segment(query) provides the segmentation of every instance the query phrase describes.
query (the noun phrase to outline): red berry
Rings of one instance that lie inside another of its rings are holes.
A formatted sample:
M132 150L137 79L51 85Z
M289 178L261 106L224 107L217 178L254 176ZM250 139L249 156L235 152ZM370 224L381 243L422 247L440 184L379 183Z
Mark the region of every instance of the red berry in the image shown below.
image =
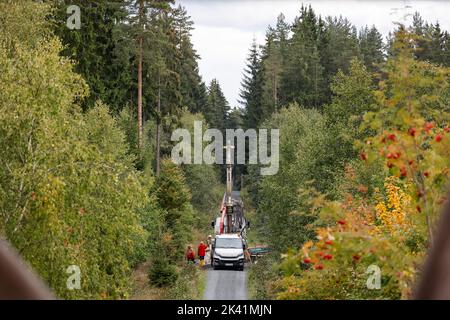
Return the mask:
M450 133L450 127L445 127L444 130L446 133Z
M400 158L401 154L400 152L396 152L395 154L394 152L394 158L396 159Z
M328 254L323 257L325 260L330 260L334 257L330 254Z
M424 129L428 134L430 130L434 127L434 123L430 122L429 122L425 124L425 127Z
M420 206L416 206L416 210L420 213L422 211Z
M317 270L322 270L324 268L323 265L319 264L320 265L317 265L313 268Z
M436 143L437 142L441 142L442 140L442 135L441 134L437 134L435 138Z
M413 137L414 137L416 133L416 129L411 127L408 129L408 134L412 136Z
M325 254L323 252L317 252L316 255L321 257Z
M329 240L325 241L325 244L330 245L334 244L333 243L333 241L332 240Z
M395 134L389 134L387 137L387 139L391 141L395 141L396 139L396 138Z
M306 264L310 264L311 262L312 261L308 258L306 258L302 261Z
M405 177L407 176L407 172L405 167L403 165L400 169L401 177Z
M360 159L364 161L368 160L367 159L367 155L364 153L360 153Z
M390 153L388 153L386 157L389 159L390 159L394 158L394 154Z
M355 255L354 254L352 258L354 258L352 259L356 261L360 260L360 256L356 254Z
M422 174L424 174L424 176L428 178L429 177L429 173L430 172L426 171Z
M387 166L388 168L392 168L393 166L394 165L390 162L387 162Z
M339 223L337 224L344 225L346 224L345 220L338 220L337 222Z
M415 161L411 160L408 162L410 166L412 166L414 162Z

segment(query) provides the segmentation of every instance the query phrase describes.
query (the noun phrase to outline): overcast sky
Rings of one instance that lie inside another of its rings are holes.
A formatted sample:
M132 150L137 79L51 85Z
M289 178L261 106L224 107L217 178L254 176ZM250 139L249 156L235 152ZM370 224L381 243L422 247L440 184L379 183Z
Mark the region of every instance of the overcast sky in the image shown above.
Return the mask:
M439 21L443 29L450 30L450 1L414 0L312 0L308 1L282 0L176 0L177 4L182 4L187 10L195 24L192 39L194 46L201 58L199 62L200 73L207 84L211 79L217 78L231 107L237 106L241 80L247 54L253 38L260 44L264 44L265 32L268 25L275 25L278 14L283 13L286 17L287 22L291 22L298 13L302 3L311 4L316 13L324 17L329 15L346 17L359 28L366 25L375 25L382 34L386 36L393 27L393 21L403 21L404 14L419 11L424 19L430 22ZM405 3L413 8L409 9L398 9L405 7Z

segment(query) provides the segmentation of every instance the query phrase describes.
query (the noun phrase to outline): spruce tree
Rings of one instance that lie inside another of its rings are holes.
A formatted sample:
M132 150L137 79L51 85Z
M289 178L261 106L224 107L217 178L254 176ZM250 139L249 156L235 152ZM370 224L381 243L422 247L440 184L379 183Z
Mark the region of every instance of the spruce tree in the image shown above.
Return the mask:
M247 61L247 65L244 71L244 77L241 83L242 88L240 93L241 103L245 110L244 124L246 128L257 128L260 122L262 115L261 103L262 97L261 61L257 44L254 38Z
M208 90L208 106L206 111L204 115L206 120L211 128L221 129L224 134L224 129L228 128L230 106L223 93L219 83L215 78L210 83Z
M94 106L96 100L100 99L116 111L120 111L126 104L129 99L130 83L131 78L130 67L130 52L126 48L130 46L122 25L128 14L123 0L102 1L98 0L89 1L77 0L64 0L56 2L53 16L55 33L62 41L65 46L62 54L77 61L76 72L80 73L88 83L90 88L90 94L85 100L83 105L85 109ZM65 24L68 17L66 10L69 5L76 5L80 7L81 13L81 29L69 30Z
M325 81L320 56L318 41L321 26L311 6L307 7L302 6L300 16L296 18L292 27L293 35L289 42L289 47L287 52L285 68L283 69L281 89L282 105L286 105L292 102L296 102L301 105L307 107L319 107L322 103L324 99L323 90Z
M372 73L379 72L381 64L383 63L385 58L384 53L384 46L382 36L374 25L369 29L367 26L361 30L358 37L360 54L363 62L368 71Z

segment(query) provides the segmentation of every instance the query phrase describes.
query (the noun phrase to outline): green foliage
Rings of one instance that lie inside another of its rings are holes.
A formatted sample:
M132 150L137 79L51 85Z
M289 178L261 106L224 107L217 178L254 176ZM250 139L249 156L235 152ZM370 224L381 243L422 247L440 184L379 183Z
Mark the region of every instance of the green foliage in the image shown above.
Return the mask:
M14 49L17 44L21 44L24 46L35 47L40 44L42 37L50 36L50 22L46 18L50 12L51 8L49 4L38 3L27 0L23 1L11 0L6 0L1 2L0 3L0 21L1 41L10 54L14 54Z
M322 164L328 153L326 148L327 136L326 123L324 118L318 111L302 109L294 104L287 109L283 109L264 125L268 128L278 128L280 132L280 171L275 175L262 177L259 182L258 200L259 202L258 217L265 226L264 231L272 247L278 250L283 250L290 246L298 246L312 236L311 232L307 230L307 226L314 221L314 217L310 216L308 204L299 201L298 195L300 190L311 186L324 191L333 172ZM283 195L283 201L280 201L280 195Z
M379 72L382 65L385 59L383 38L379 31L373 25L370 29L366 26L367 27L361 29L358 37L360 54L363 62L367 69L373 74Z
M448 31L441 30L439 23L433 24L424 21L418 12L413 15L412 30L418 37L417 44L414 53L417 59L439 65L450 67L450 35Z
M184 205L190 201L190 193L186 186L185 178L180 168L168 159L164 159L162 162L162 170L160 175L157 179L157 183L156 196L161 207L169 211L183 208ZM170 219L165 221L170 225L174 222ZM175 216L174 219L176 219L180 216Z
M90 88L90 94L83 102L83 108L93 107L98 99L108 104L112 110L117 112L125 106L130 96L130 88L129 84L131 80L130 61L132 43L127 37L122 26L127 15L123 0L103 1L66 0L54 2L55 8L52 18L55 33L61 40L65 47L60 53L77 61L75 71L83 76ZM66 25L67 15L67 8L70 4L80 6L82 24L80 30L69 30Z
M249 273L249 289L251 296L249 298L259 300L268 300L273 298L273 293L272 282L276 280L279 275L276 269L277 258L274 254L270 254L258 260L256 264L252 264Z
M299 17L296 18L292 28L293 34L290 40L285 65L283 72L281 89L282 103L284 105L294 102L306 107L319 107L324 101L323 91L325 78L323 73L324 69L320 61L319 40L323 32L323 21L317 18L311 6L307 7L302 6Z
M354 146L354 142L359 139L363 139L373 133L369 130L360 130L360 126L363 120L363 116L367 112L375 109L375 96L373 92L372 78L362 63L356 59L351 61L348 73L345 73L340 70L333 79L331 87L333 93L332 102L324 107L324 115L326 119L329 135L327 143L328 156L325 163L334 173L333 181L341 175L347 163L356 157L357 152ZM331 196L336 196L337 188L326 188Z
M327 17L323 19L317 16L311 6L302 6L299 15L291 26L286 23L283 15L279 15L276 27L269 27L266 34L266 40L260 55L256 42L252 44L242 85L242 103L245 108L246 122L247 127L259 127L263 121L269 118L271 114L294 102L306 108L322 109L325 104L330 103L333 93L332 82L338 71L345 73L349 71L352 59L359 58L370 72L378 72L384 60L384 47L381 36L375 27L363 28L358 35L355 27L345 18ZM371 80L376 80L371 74Z
M333 159L342 159L345 169L338 179L335 202L317 193L301 193L297 205L301 214L299 221L304 220L305 204L310 204L310 214L317 219L310 225L316 228L315 236L310 237L311 241L304 241L300 250L294 249L300 245L295 242L283 257L278 270L283 274L274 281L268 297L280 299L391 299L410 298L424 257L448 189L449 143L448 81L449 69L415 59L413 54L418 38L402 27L396 34L392 44L393 54L386 63L384 77L377 90L371 87L371 78L359 62L353 61L348 75L339 72L332 86L335 96L326 111L332 135L345 134L343 141L349 149L352 143L361 150L359 160L353 159L344 151L341 157L334 153ZM381 269L380 290L372 290L366 286L370 276L368 267L375 265ZM267 177L260 180L260 189L264 189ZM277 191L286 195L289 190ZM307 228L296 235L304 235Z
M201 296L204 283L205 272L202 271L198 266L193 264L188 264L190 265L183 266L179 273L177 280L170 288L168 294L169 299L177 300L181 300L202 299L202 296Z
M153 262L149 271L149 279L154 286L161 287L168 286L174 284L178 278L178 274L175 266L169 263L169 261L163 257L157 257Z
M244 71L244 77L242 83L242 88L240 94L242 100L241 103L245 108L244 125L247 128L257 128L262 119L261 106L262 85L261 78L261 64L259 51L255 40L253 40L248 58L246 69Z
M158 202L163 211L162 217L164 222L162 232L160 239L163 245L162 250L170 261L175 262L183 258L186 244L191 240L192 234L192 228L194 224L195 213L190 202L190 193L185 181L185 177L181 168L173 163L170 159L163 159L161 165L161 175L156 179L155 192Z
M44 32L31 43L26 42L19 36L15 37L0 31L0 85L2 93L0 100L0 145L1 180L0 185L0 231L19 251L23 257L61 298L125 298L128 292L130 268L138 259L138 252L149 236L141 225L141 220L150 219L153 214L152 199L147 196L146 185L141 176L133 167L133 158L129 156L125 136L109 113L108 108L99 102L87 113L81 113L77 102L87 95L88 90L83 78L74 72L75 65L66 58L59 56L63 46L56 38L50 37ZM81 290L68 290L65 285L68 275L65 271L71 265L78 265L82 273ZM21 19L20 11L27 15L34 5L32 1L23 1L21 10L17 9L18 17L9 17L6 10L0 10L1 20L10 26L10 19ZM44 14L35 14L37 25ZM35 10L46 10L46 6L41 4ZM32 18L23 28L34 23ZM11 47L15 52L13 57L9 54Z
M204 116L206 121L210 126L212 128L218 129L224 131L228 126L228 116L230 109L230 107L223 93L219 83L215 78L210 83L208 89L207 98L208 100L207 109L202 112Z
M182 166L184 174L186 178L186 183L190 190L191 198L191 202L194 208L199 214L199 227L203 228L207 226L205 222L206 218L211 221L216 215L216 211L210 211L217 208L223 196L223 187L220 183L219 178L218 169L215 165L199 164ZM180 119L180 124L182 128L189 130L192 137L194 132L194 121L202 121L202 127L204 132L208 127L202 114L193 114L184 109ZM192 138L192 147L194 147L194 142ZM206 146L207 142L203 144Z

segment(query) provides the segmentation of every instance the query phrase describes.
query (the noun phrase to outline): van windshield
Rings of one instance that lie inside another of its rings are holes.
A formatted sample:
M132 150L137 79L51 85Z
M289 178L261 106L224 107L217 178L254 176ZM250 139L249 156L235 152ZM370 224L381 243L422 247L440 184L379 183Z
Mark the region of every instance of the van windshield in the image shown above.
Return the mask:
M228 248L239 249L243 249L243 244L241 239L235 238L217 238L215 243L215 247L218 248Z

